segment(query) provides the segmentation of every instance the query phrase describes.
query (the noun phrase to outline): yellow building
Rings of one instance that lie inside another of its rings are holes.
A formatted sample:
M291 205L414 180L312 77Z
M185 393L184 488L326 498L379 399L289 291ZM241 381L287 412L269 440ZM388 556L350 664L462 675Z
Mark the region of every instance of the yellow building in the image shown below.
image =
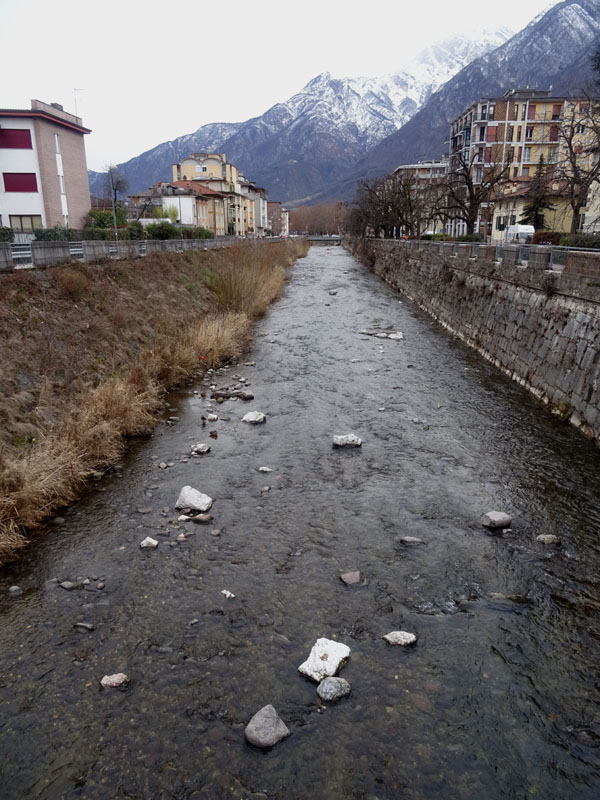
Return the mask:
M519 224L525 208L529 201L528 193L531 180L530 176L510 180L503 184L493 195L492 242L506 241L508 228L512 225ZM548 190L545 196L549 207L543 210L543 230L562 233L568 233L571 228L571 222L573 214L566 192L565 184L558 181L548 184Z

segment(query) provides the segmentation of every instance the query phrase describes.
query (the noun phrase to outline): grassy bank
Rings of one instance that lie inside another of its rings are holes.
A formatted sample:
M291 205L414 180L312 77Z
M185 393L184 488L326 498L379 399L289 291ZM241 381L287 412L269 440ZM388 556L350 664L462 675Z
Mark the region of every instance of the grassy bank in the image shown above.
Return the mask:
M252 246L236 246L219 251L153 255L143 259L95 265L72 265L0 276L0 340L3 348L0 369L0 564L13 557L28 543L31 533L51 512L75 499L92 472L115 463L130 437L151 431L166 390L199 371L241 354L250 341L252 323L283 290L288 267L307 250L302 240Z

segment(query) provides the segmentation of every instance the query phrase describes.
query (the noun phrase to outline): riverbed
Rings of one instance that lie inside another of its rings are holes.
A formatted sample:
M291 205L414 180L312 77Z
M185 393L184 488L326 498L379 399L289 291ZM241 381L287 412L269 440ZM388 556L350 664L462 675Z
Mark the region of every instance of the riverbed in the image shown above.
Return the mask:
M176 392L152 438L135 441L120 468L94 482L81 501L64 510L19 564L0 574L0 792L2 800L73 798L341 799L594 800L600 795L600 503L600 453L595 446L362 267L341 247L314 247L295 265L284 296L257 326L254 346L240 361ZM351 695L334 704L321 704L312 683L296 671L319 636L349 645L351 658L340 674L352 685ZM247 745L243 731L252 714L271 702L292 734L266 753ZM214 498L211 523L179 522L175 502L183 485L190 485ZM513 519L510 531L492 534L480 524L484 512L505 510ZM255 400L210 401L211 389L236 385L253 391ZM417 634L416 647L389 647L381 637L395 629ZM359 449L332 448L332 436L353 432L364 441ZM124 689L101 689L101 676L121 671L131 679ZM265 412L267 423L254 426L241 422L249 409ZM200 441L212 445L210 454L192 458L190 448ZM360 570L361 584L346 586L338 576ZM147 535L160 542L154 551L138 547ZM360 333L403 332L401 340ZM556 545L536 541L541 533L559 537ZM63 581L79 582L80 588L64 590ZM13 584L24 593L9 597Z

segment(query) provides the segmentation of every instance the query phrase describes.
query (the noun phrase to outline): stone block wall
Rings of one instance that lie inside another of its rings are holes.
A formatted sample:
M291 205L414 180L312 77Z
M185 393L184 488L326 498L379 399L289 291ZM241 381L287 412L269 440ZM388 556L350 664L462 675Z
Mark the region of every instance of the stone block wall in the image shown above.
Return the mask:
M562 273L547 270L536 262L524 267L518 259L518 248L503 248L507 260L495 261L495 248L480 248L477 258L469 254L468 246L446 244L418 249L399 242L376 240L347 243L361 260L390 285L407 295L411 300L512 378L528 389L592 438L600 441L600 281L595 281L596 270L600 271L600 259L588 254L571 262L573 266Z

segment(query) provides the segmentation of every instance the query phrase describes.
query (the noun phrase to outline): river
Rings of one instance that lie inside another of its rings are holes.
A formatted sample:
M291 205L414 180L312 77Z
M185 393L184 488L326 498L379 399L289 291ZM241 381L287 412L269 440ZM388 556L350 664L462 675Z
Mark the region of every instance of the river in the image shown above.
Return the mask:
M170 408L151 438L134 442L120 469L95 482L79 502L64 510L19 564L0 574L0 791L1 800L73 798L335 800L500 800L596 800L600 795L600 450L376 278L339 247L315 247L295 265L284 296L257 325L254 348L238 363L170 396ZM340 674L353 686L351 696L322 708L312 683L296 671L318 637L337 639L351 647L351 658ZM243 729L254 712L272 702L292 735L266 753L246 744ZM212 524L177 523L176 497L187 483L213 497ZM230 400L207 409L211 380L219 387L235 384L245 376L255 401ZM513 517L511 532L493 536L480 522L484 512L504 510ZM419 636L413 648L390 647L380 638L391 630L406 630ZM331 436L353 432L362 438L361 449L333 449ZM101 689L101 676L122 671L132 680L126 689ZM240 421L247 410L264 411L267 424L252 427ZM403 332L399 342L360 334L362 329ZM209 455L191 459L190 447L201 440L213 446ZM345 587L339 575L360 569L362 584ZM91 582L68 592L56 583L81 578ZM535 536L550 533L560 537L560 545L542 545ZM138 548L146 535L160 541L155 551ZM201 425L209 411L230 418ZM405 535L423 539L423 545L405 545ZM6 593L14 583L24 590L18 598Z

